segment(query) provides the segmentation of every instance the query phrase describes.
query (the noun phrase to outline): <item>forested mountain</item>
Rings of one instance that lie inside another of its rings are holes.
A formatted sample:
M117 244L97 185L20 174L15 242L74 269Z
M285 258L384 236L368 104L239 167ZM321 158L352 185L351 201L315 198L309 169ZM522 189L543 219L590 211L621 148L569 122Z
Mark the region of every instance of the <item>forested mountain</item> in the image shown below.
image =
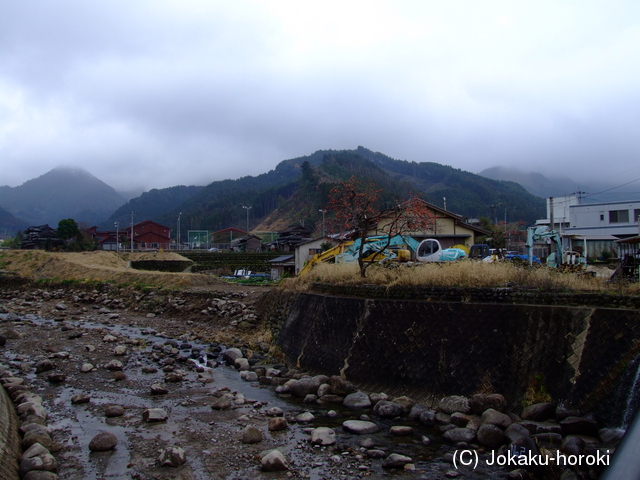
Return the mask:
M506 207L509 221L522 220L529 224L544 216L544 200L531 194L514 182L496 181L458 169L430 162L422 163L397 160L359 146L356 150L330 150L318 151L308 156L283 161L273 170L261 175L213 182L180 204L176 201L174 207L152 216L149 209L149 218L174 228L180 213L182 230L195 229L215 231L231 226L246 229L247 207L252 207L248 210L250 230L277 230L291 223L303 221L307 225L317 225L323 216L319 210L326 208L327 194L335 183L346 180L353 175L363 180L375 182L383 191L379 205L384 207L413 193L441 207L445 196L447 210L470 218L484 216L493 218L495 212L503 220ZM128 224L131 207L139 197L120 209L121 222ZM142 209L135 207L137 221L143 220ZM157 190L157 195L164 196L165 190Z
M123 226L129 226L132 212L134 213L134 224L144 220L153 220L161 218L163 214L180 206L186 201L205 187L199 186L175 186L170 188L154 189L143 193L139 197L132 199L118 209L105 221L100 224L99 228L103 230L112 230L116 221Z
M25 221L18 218L3 208L0 207L0 234L13 236L20 230L25 230L28 226Z
M111 187L81 168L58 167L41 176L33 179L17 187L0 186L0 205L12 214L31 225L48 224L55 228L60 220L72 217L76 222L91 225L97 224L107 218L117 208L124 203L124 199Z

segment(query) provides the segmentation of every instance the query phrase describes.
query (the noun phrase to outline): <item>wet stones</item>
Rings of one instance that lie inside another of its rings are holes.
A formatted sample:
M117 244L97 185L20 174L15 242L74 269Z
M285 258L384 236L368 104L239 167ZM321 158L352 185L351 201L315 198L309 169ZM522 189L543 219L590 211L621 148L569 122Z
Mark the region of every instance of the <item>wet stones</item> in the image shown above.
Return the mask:
M382 400L375 405L373 410L375 414L381 417L388 418L393 418L402 415L403 411L402 406L394 402L386 400Z
M547 420L555 416L556 407L553 403L547 402L530 405L524 408L521 414L521 418L524 420L543 421Z
M280 451L276 450L272 450L261 459L262 471L273 472L287 470L289 467L285 457Z
M314 421L315 417L312 413L308 412L304 412L299 414L295 417L295 421L299 423L309 423Z
M382 465L384 469L397 468L404 468L408 464L412 462L411 458L406 456L394 453L390 455L384 460Z
M156 383L156 384L151 385L150 389L150 393L153 395L163 395L168 393L168 390L164 385Z
M72 404L76 405L90 402L90 398L88 395L84 394L77 394L73 396L72 395L71 402Z
M284 430L288 428L288 424L287 420L283 417L273 417L269 419L268 426L268 430L271 431L280 431Z
M505 436L502 430L498 426L489 423L485 423L478 429L477 434L477 439L480 444L490 449L494 449L500 447L504 442Z
M231 406L231 401L228 397L224 396L219 398L215 399L211 405L211 408L215 410L225 410L230 408Z
M344 430L357 435L361 435L375 433L379 431L379 427L374 423L369 421L357 420L348 420L343 423L343 428Z
M50 360L41 360L36 366L36 374L49 371L55 369L56 365Z
M330 428L326 427L318 427L311 432L311 436L310 440L312 444L325 446L332 445L336 443L336 435L334 430Z
M441 411L445 413L450 414L457 412L464 413L466 414L471 413L471 408L470 403L468 398L454 395L455 396L451 396L445 397L440 401L438 408Z
M247 444L251 444L260 443L263 439L263 435L261 430L254 426L248 425L244 428L242 439L242 443Z
M105 417L111 418L114 417L118 417L123 416L125 412L125 408L123 406L119 405L110 405L105 408Z
M409 426L392 426L390 429L390 434L393 436L408 436L413 434L413 428Z
M349 394L344 398L343 405L348 408L369 408L372 404L372 403L368 395L363 392L356 392Z
M185 463L186 461L186 455L184 450L179 447L174 446L163 449L160 454L157 461L158 465L162 466L177 467Z
M106 451L114 449L118 443L117 438L113 433L109 432L101 432L92 438L89 444L89 449L92 451Z
M83 373L87 373L91 372L95 368L93 364L89 363L84 363L80 368L80 372Z
M443 438L449 442L454 443L464 442L469 443L473 442L476 436L476 431L466 428L453 428L448 430L444 433Z
M168 419L168 415L164 409L158 408L151 408L144 411L142 415L144 421L149 423L160 422L166 421Z
M123 363L117 360L112 360L105 364L104 367L105 369L115 371L124 369L123 368Z

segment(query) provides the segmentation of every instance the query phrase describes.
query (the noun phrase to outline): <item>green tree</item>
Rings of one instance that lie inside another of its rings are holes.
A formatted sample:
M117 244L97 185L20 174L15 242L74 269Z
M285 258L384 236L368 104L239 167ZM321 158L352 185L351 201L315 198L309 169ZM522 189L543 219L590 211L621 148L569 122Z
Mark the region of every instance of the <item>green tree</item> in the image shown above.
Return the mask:
M58 225L57 232L58 238L65 240L69 240L79 235L80 232L77 224L72 218L60 220Z

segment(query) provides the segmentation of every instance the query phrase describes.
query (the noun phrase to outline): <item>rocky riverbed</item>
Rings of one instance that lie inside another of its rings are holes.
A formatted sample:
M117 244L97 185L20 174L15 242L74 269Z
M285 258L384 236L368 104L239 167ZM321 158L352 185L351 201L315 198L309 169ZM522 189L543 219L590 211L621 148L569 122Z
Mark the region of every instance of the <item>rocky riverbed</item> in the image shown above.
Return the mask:
M48 459L29 473L24 478L195 479L305 478L320 479L383 478L597 478L599 469L581 469L576 476L573 469L529 470L486 465L493 449L504 449L520 436L530 448L586 453L614 444L621 432L601 432L591 419L546 404L521 417L505 411L506 403L499 395L469 399L451 396L434 411L405 397L392 399L383 394L363 393L339 377L308 376L279 362L270 344L256 334L262 322L254 308L260 290L232 285L228 289L193 295L107 288L103 290L41 289L3 289L0 296L0 375L22 418L24 450L37 443L45 449L30 452L31 458ZM477 469L454 465L455 453L465 449L478 453L482 461ZM567 417L574 427L565 427ZM37 430L39 437L28 436Z

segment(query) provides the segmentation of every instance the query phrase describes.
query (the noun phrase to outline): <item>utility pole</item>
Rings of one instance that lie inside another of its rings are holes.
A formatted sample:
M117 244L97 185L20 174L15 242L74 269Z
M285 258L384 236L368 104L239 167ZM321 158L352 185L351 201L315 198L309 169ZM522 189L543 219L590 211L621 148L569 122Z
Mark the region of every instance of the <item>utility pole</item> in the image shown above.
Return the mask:
M133 253L134 247L134 213L132 210L131 215L131 241L130 252Z
M180 229L181 225L180 222L181 212L179 212L179 214L177 222L177 242L176 249L179 250L181 245L181 233Z
M446 210L447 208L446 201L446 197L443 197L443 209Z
M116 252L119 253L119 222L116 221L114 225L115 225L116 231Z
M243 204L242 208L245 209L246 209L247 215L246 221L246 225L247 237L249 236L249 210L253 207L251 206L244 206Z
M318 211L322 213L322 236L325 237L325 216L326 210L322 209Z

